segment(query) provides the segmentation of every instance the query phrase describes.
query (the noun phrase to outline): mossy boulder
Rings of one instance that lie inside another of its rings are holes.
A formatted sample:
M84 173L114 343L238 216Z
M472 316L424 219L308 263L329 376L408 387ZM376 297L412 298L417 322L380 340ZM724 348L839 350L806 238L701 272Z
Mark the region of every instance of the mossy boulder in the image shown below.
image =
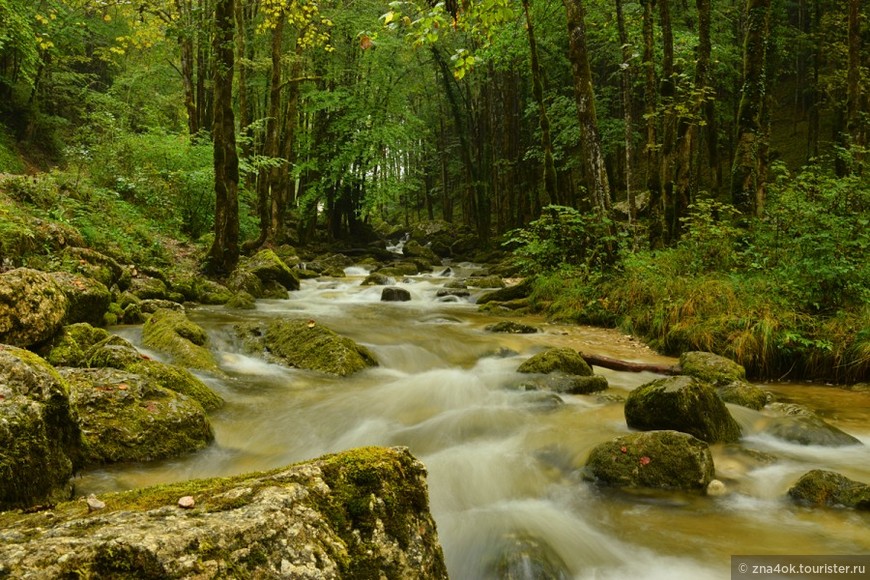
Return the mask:
M231 275L228 281L228 287L234 292L245 292L257 298L263 298L263 282L252 272L236 269Z
M814 445L834 447L840 446L861 445L861 441L855 437L828 423L814 412L799 405L773 403L766 408L767 413L776 413L767 423L762 432L783 440L804 445Z
M49 274L35 270L24 268L19 268L0 274L0 343L23 347L28 347L47 340L60 330L66 317L69 301L63 290Z
M74 365L72 366L100 368L109 367L119 369L125 369L145 358L132 343L117 335L110 335L91 346L84 352L84 364Z
M0 510L50 503L69 497L68 480L81 465L81 435L75 414L70 404L69 386L49 364L31 352L8 345L0 345Z
M80 275L61 272L52 272L51 276L67 297L68 305L64 323L66 325L84 322L97 326L102 324L111 302L111 292L103 283L95 279Z
M573 576L567 565L555 550L540 539L526 535L512 534L498 542L503 545L497 558L490 567L494 578L498 578L506 580L535 579L567 580Z
M724 402L738 405L757 410L761 409L767 404L769 397L767 392L760 388L745 381L740 380L736 380L718 387L716 390L719 396Z
M679 363L682 374L694 377L717 386L721 386L737 381L745 381L746 375L744 367L730 359L707 352L693 351L684 353L680 356Z
M506 286L505 282L500 276L494 275L488 275L490 276L472 277L466 278L466 283L469 287L480 288L505 288Z
M187 273L175 275L170 278L170 285L172 290L181 294L185 300L198 303L214 305L225 304L233 296L233 292L224 285L209 279L202 276L198 276Z
M65 247L61 254L61 270L68 272L82 275L100 282L108 288L120 282L124 273L124 268L113 258L92 249L81 247Z
M536 377L525 381L519 387L524 390L543 390L566 394L590 394L606 390L609 386L606 377L599 375L584 376L564 374L557 372L540 377Z
M394 282L389 276L378 272L375 272L370 274L361 282L361 286L377 285L386 286Z
M502 321L485 327L486 331L494 333L519 334L531 334L539 332L536 327L512 321Z
M385 276L396 278L400 278L404 276L412 276L418 274L420 270L417 264L410 262L397 262L379 269L376 273Z
M803 505L854 508L861 510L870 510L870 485L852 480L838 473L825 470L812 470L801 477L788 491L788 495L795 501Z
M270 471L220 479L190 481L101 496L106 508L90 514L84 500L57 505L51 515L7 513L0 516L0 577L69 578L321 578L326 579L363 578L447 580L447 574L434 520L429 511L425 467L405 449L364 448L345 452ZM178 507L178 499L193 496L196 506L186 510Z
M132 279L128 291L135 296L142 300L153 299L168 300L170 297L170 291L165 282L160 278L142 274Z
M129 461L147 461L178 456L205 447L215 438L202 405L187 397L162 387L150 378L126 371L111 368L93 369L66 368L59 370L70 386L70 401L76 411L84 442L84 463L91 465Z
M584 477L602 486L626 488L647 488L689 490L703 492L714 476L714 465L712 455L706 443L688 434L671 430L663 430L628 434L596 446L591 452L584 469Z
M185 310L183 305L174 301L166 299L158 299L147 299L141 300L138 304L139 310L143 315L152 314L161 309L170 310L178 312L184 312Z
M256 299L246 291L242 290L234 294L226 303L226 307L229 308L239 310L252 310L256 309Z
M208 371L214 373L218 372L217 363L208 347L208 337L203 328L189 320L183 312L174 311L166 309L160 309L153 314L143 326L143 344L149 348L168 354L176 364L190 368Z
M63 327L61 332L54 336L51 341L42 347L38 352L48 363L56 367L61 366L79 367L88 366L89 352L94 345L110 337L109 332L104 329L93 326L87 323L77 323Z
M411 300L411 294L407 289L393 286L389 286L384 288L383 287L380 300L388 302L402 302Z
M708 443L737 441L741 434L740 426L732 417L712 386L696 378L685 376L674 376L653 381L634 389L627 398L624 411L628 426L642 431L661 430L674 430L690 434Z
M197 402L207 411L217 410L224 405L224 399L187 369L182 367L153 360L140 358L123 369L135 373L149 380L163 388L179 393Z
M518 284L511 286L507 286L491 292L487 292L477 299L477 303L482 305L491 302L508 302L516 300L528 298L532 291L533 287L533 278L528 278Z
M346 376L373 366L377 366L377 362L369 350L350 339L339 335L330 329L313 321L290 319L277 319L262 324L252 323L237 325L236 330L242 336L246 350L253 353L266 354L270 358L296 368L318 371L341 376Z
M537 373L546 374L556 372L572 375L583 376L592 376L593 372L591 368L579 353L569 348L552 348L533 356L521 364L517 371L521 373Z
M429 247L422 245L417 241L412 239L405 243L402 249L402 252L405 257L412 258L419 258L433 265L439 265L442 263L440 257Z
M291 269L273 250L266 249L261 251L249 258L242 260L238 269L252 274L265 284L269 282L276 282L289 291L294 291L300 289L300 284L298 278Z

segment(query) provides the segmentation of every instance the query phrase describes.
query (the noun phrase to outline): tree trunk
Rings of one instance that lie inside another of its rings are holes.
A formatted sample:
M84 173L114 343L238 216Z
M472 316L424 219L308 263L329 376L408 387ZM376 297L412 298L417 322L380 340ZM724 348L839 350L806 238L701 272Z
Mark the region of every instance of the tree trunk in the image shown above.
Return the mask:
M610 188L598 128L594 100L594 94L586 40L585 12L582 0L563 0L567 16L569 39L568 57L571 64L574 84L574 92L581 135L581 141L583 149L583 160L587 174L587 191L593 206L603 215L608 215L611 211Z
M710 22L711 16L711 0L696 0L699 18L698 33L698 42L693 93L690 98L687 114L682 120L680 131L682 135L676 160L675 184L673 196L674 226L673 235L678 239L681 232L681 220L694 198L698 178L694 173L699 127L703 112L704 103L707 97L707 83L711 51Z
M860 6L861 0L849 0L848 33L848 59L846 109L846 131L850 141L848 145L852 148L853 154L858 156L863 142L861 126L859 115L860 111L861 87L860 79L861 69L861 41L860 18Z
M213 129L215 181L215 238L208 255L207 269L214 274L227 275L235 269L239 256L238 159L236 148L234 115L232 106L234 66L233 32L234 0L217 0L215 12L215 32L213 49L216 60L214 68L214 95L215 111Z
M762 124L763 104L767 94L765 65L771 0L748 0L747 23L744 46L742 94L737 117L736 148L731 177L732 204L746 216L758 215L760 209L759 192L763 191L764 178L760 171L763 161L760 154L765 148L764 140L765 134Z
M199 132L199 118L197 112L194 78L194 45L193 38L195 26L191 18L191 8L189 0L175 0L176 9L183 24L179 27L179 33L178 40L180 52L181 76L185 107L188 118L188 132L192 136Z
M662 136L660 161L662 204L664 209L665 235L665 241L668 245L674 241L677 228L677 219L675 209L673 174L674 153L676 137L677 121L675 95L676 80L674 62L673 36L670 12L670 0L658 0L660 23L662 34L662 73L660 93L663 112L662 125Z
M661 183L659 168L660 151L657 140L657 98L655 65L654 20L653 16L654 0L644 0L643 29L644 46L643 59L645 74L644 106L646 121L646 145L645 149L646 163L646 186L649 192L650 216L649 232L650 240L650 246L654 248L661 246L664 241L664 209L662 203Z
M525 17L530 51L533 86L533 94L538 107L540 128L542 134L541 141L544 158L544 182L546 198L542 202L537 195L537 187L533 189L532 198L532 210L535 216L539 215L541 206L550 203L563 203L559 196L550 129L550 122L543 94L543 75L539 61L536 39L530 13L529 0L522 0Z
M622 71L622 96L624 131L624 145L625 149L624 170L626 195L629 208L629 224L635 224L637 217L637 208L635 192L632 186L633 160L632 101L631 95L632 81L630 62L632 58L632 52L625 26L625 21L622 6L622 0L616 0L616 13L619 39L622 49L622 62L620 66Z

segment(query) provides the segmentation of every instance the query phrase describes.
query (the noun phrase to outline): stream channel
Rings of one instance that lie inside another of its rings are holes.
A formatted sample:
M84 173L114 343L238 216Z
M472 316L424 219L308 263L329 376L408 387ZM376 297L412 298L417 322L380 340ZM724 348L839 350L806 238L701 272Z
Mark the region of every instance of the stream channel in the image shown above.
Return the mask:
M487 333L485 326L503 319L479 311L473 300L483 292L472 290L471 298L436 299L436 293L449 278L436 274L415 276L399 284L411 292L411 302L380 302L381 286L360 286L366 271L353 267L346 278L308 280L286 300L259 301L255 311L233 311L218 307L200 307L187 314L207 330L226 378L201 377L227 400L224 408L211 416L217 441L205 450L178 459L147 464L121 465L90 471L75 481L78 493L103 493L186 479L230 475L273 468L328 453L365 445L406 446L427 465L430 502L452 580L498 578L499 563L527 549L544 553L563 578L730 578L730 554L870 554L870 514L842 509L811 509L793 505L784 494L804 472L817 468L831 469L858 480L870 483L870 394L815 384L763 384L781 400L807 405L833 424L863 441L866 445L835 448L795 445L758 434L766 418L762 413L728 405L745 432L741 444L712 447L718 477L729 492L720 498L669 492L629 492L595 488L580 476L589 451L600 443L628 432L620 398L659 375L593 369L610 381L607 395L562 395L563 405L540 393L516 390L523 377L515 369L533 354L553 345L630 360L673 364L676 360L658 355L618 331L547 323L531 316L517 320L540 328L539 334L519 335ZM381 366L344 378L282 367L242 354L230 328L238 322L278 317L309 318L370 348ZM161 356L141 347L141 326L111 329L157 359ZM473 264L456 264L452 276L473 274Z

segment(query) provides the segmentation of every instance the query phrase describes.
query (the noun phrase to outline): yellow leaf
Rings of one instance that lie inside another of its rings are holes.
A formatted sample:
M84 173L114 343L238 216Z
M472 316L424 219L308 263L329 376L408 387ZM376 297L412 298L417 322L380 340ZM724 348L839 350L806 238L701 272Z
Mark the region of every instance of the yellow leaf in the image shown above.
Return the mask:
M391 11L387 13L386 13L384 17L384 24L388 24L394 20L396 16L395 12Z
M110 22L112 18L111 17L108 13L103 16L104 23L105 22Z

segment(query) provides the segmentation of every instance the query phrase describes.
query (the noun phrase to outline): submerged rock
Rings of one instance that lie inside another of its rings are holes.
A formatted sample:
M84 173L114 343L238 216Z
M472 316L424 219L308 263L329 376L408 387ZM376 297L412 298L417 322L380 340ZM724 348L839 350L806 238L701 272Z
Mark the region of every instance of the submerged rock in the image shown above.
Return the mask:
M173 362L185 367L213 372L218 372L218 365L211 352L206 346L209 338L203 328L189 320L184 313L165 309L158 309L143 326L143 345L165 353L172 357Z
M193 481L101 496L107 507L90 515L84 500L58 505L48 520L44 514L6 514L0 532L0 576L52 578L81 577L106 578L226 578L230 577L315 579L374 578L427 580L448 578L434 522L429 511L425 467L405 449L362 448L328 456L281 469L231 478ZM178 497L194 496L196 505L189 510L177 507Z
M377 361L369 350L350 339L342 336L312 320L292 319L277 319L262 324L252 323L237 325L236 330L243 339L245 349L253 353L264 353L292 367L329 373L340 376L345 376L377 365Z
M378 285L382 286L386 286L394 282L389 276L376 272L372 272L361 282L361 286Z
M855 481L835 472L823 470L813 470L803 475L792 488L788 489L788 495L795 501L804 505L855 508L861 510L870 510L870 485Z
M629 427L646 431L667 429L679 431L690 434L708 443L737 441L741 435L740 426L732 417L712 386L697 379L686 376L675 376L653 381L634 389L627 398L624 410L626 421Z
M730 359L709 352L693 351L684 353L680 356L679 363L682 374L694 377L717 386L721 386L737 381L745 381L746 375L744 367Z
M780 413L780 416L772 417L764 428L763 432L780 439L803 445L838 446L861 445L861 441L855 437L826 422L814 412L804 407L797 405L774 403L767 408L772 412Z
M485 327L485 331L496 333L521 334L528 334L537 333L538 329L535 327L513 321L503 321Z
M537 354L521 364L517 371L521 373L544 373L561 372L567 374L582 376L591 376L594 372L579 353L569 348L553 348Z
M724 402L738 405L757 410L762 409L767 403L769 399L769 394L762 389L745 381L739 380L735 380L717 388L717 392L719 396Z
M398 287L389 286L384 288L383 287L380 300L390 302L402 302L411 300L410 292L406 289Z
M50 339L62 326L66 316L69 301L62 289L50 275L40 271L24 268L19 268L0 274L0 343L13 345L25 348Z
M192 399L163 387L149 377L112 368L92 369L67 368L59 371L71 387L71 403L77 414L84 442L84 462L89 465L130 461L147 461L178 456L205 447L215 438L202 406Z
M650 488L704 491L713 479L714 465L712 456L706 443L688 434L670 430L628 434L599 445L592 450L586 464L584 476L600 485L627 488Z
M535 579L558 580L568 580L573 577L563 559L549 546L537 538L523 535L512 535L507 538L500 556L491 567L496 577L502 580L531 580Z
M0 510L53 502L70 496L67 482L81 462L81 436L74 412L70 405L69 386L51 366L35 354L12 346L0 345Z

